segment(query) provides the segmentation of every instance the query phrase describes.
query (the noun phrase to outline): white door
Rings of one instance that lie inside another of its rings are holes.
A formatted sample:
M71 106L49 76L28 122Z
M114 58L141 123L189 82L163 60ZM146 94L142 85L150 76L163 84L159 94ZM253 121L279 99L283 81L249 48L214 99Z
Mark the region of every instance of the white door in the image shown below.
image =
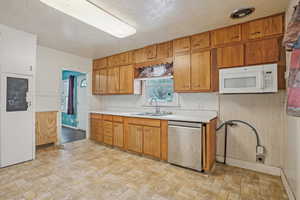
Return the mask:
M32 107L32 77L29 75L3 74L1 76L1 128L0 149L1 153L0 158L0 166L3 167L34 159L35 149L34 126L34 113Z
M82 81L86 80L86 75L81 75L77 77L78 86L77 87L78 91L77 89L77 114L78 126L77 124L78 129L82 130L86 130L87 118L88 117L87 114L88 107L87 100L87 87L84 87L84 85L82 85Z

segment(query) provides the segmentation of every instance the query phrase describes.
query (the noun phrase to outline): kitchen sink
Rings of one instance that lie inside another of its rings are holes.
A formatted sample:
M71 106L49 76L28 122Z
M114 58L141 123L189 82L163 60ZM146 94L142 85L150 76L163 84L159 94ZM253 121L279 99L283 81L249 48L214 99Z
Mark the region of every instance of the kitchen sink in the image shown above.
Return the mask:
M172 115L172 112L158 112L160 113L152 112L144 112L140 113L137 113L133 115L148 116L163 116Z

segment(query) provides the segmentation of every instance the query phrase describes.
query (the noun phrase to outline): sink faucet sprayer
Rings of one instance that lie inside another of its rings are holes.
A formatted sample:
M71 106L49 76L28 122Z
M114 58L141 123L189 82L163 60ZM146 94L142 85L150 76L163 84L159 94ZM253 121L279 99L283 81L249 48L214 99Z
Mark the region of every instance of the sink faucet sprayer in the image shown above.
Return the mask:
M160 113L160 106L159 108L157 98L152 97L150 101L150 105L153 105L153 101L155 101L156 105L155 103L155 112L156 114Z

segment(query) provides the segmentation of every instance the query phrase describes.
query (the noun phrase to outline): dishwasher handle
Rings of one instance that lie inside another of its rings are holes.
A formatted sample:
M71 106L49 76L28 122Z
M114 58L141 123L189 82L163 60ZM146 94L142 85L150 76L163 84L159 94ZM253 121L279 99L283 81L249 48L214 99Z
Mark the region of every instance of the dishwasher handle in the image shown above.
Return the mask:
M200 128L202 127L202 123L197 122L193 122L179 121L169 121L168 124L169 128L170 126L179 127L185 127L196 128Z

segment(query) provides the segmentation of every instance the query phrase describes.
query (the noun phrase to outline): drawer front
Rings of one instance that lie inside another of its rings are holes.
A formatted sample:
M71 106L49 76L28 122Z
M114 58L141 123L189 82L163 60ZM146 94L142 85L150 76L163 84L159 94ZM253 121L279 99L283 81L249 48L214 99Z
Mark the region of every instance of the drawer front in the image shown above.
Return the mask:
M104 143L109 145L113 145L113 141L112 137L104 135Z
M103 120L110 121L112 121L112 115L104 115L102 116Z
M119 116L114 116L112 117L114 122L123 122L123 117Z
M90 118L95 119L102 119L102 115L100 114L96 114L92 113L94 114L90 114Z
M128 123L131 124L143 125L148 126L156 127L160 127L160 120L151 119L141 118L128 118Z

